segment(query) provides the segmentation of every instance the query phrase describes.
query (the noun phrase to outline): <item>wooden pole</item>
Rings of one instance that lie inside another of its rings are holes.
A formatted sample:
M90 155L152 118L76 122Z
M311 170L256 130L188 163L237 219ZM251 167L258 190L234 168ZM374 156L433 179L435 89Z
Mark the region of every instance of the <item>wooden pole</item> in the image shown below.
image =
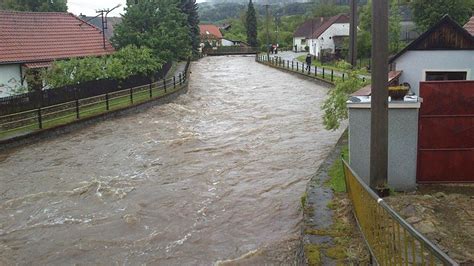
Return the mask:
M350 0L350 6L351 10L350 15L350 30L349 51L349 63L353 66L351 67L356 68L357 60L357 24L358 26L357 19L357 0Z
M372 2L372 76L371 111L371 131L370 154L370 187L380 194L386 192L388 176L388 87L388 15L389 8L388 0L377 0Z

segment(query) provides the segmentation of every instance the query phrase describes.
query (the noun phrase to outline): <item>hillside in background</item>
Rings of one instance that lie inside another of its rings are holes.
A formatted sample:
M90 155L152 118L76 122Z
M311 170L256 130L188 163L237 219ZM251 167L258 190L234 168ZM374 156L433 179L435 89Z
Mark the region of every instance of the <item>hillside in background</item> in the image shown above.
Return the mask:
M206 23L216 23L231 19L240 18L244 14L247 9L247 2L243 3L227 2L229 3L211 3L205 2L199 4L199 13L201 22ZM274 15L279 17L283 16L304 15L308 12L311 12L313 3L308 2L306 3L275 4L270 5L270 13ZM260 4L255 4L256 10L259 16L265 16L265 6Z

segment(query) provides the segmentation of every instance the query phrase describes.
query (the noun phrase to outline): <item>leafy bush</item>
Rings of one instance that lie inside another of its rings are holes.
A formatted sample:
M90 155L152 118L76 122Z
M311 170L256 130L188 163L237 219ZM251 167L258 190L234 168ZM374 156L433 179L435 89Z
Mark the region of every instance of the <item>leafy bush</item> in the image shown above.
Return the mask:
M97 57L88 57L80 59L73 59L66 61L56 61L53 65L47 72L45 76L46 82L48 86L53 88L82 83L88 81L108 78L122 80L134 75L141 75L148 76L161 69L163 62L155 57L150 49L146 48L141 48L131 45L120 50L111 56Z
M366 84L358 77L358 72L352 71L354 72L349 72L349 77L343 82L337 82L335 88L330 90L329 95L322 107L323 112L324 110L323 121L326 129L331 130L335 130L339 128L341 121L348 118L348 113L346 103L351 93L352 94Z

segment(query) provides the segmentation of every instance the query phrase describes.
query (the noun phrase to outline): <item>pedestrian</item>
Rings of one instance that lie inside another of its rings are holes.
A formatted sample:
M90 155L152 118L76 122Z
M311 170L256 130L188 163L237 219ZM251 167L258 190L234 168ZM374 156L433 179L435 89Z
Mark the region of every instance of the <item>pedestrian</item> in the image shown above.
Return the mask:
M312 57L310 53L308 53L306 57L306 61L305 59L307 65L306 68L307 71L311 70L310 69L310 67L312 63Z
M297 52L297 45L295 45L294 48L295 48L295 52Z

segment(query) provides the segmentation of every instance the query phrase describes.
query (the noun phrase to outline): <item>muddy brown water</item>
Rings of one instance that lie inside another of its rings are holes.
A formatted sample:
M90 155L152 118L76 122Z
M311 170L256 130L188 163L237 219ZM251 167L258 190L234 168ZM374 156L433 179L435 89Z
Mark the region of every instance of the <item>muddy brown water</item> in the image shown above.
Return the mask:
M109 120L69 134L3 153L0 163L0 264L113 264L210 265L224 261L260 264L264 262L286 264L292 264L300 233L300 198L310 177L338 139L340 133L323 130L320 107L328 90L305 80L256 63L252 57L212 57L193 63L189 92L181 96L172 103L153 107L140 113Z

